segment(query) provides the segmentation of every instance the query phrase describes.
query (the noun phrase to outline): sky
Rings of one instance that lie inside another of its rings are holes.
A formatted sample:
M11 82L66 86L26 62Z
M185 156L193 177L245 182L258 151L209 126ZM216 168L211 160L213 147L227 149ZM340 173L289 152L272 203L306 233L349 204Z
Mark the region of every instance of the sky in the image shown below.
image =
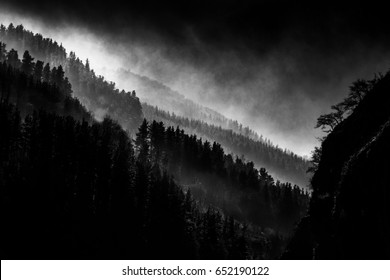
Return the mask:
M331 1L264 1L235 0L161 1L144 0L140 1L54 1L40 0L34 1L0 0L0 22L23 23L25 27L61 42L68 51L73 50L83 59L89 58L97 73L121 84L115 74L117 68L124 68L160 81L190 98L252 128L279 146L293 151L300 155L308 155L317 143L316 136L321 135L314 127L318 116L329 111L330 106L340 101L348 92L349 85L358 78L371 79L376 72L386 72L390 66L390 30L386 28L388 21L387 11L380 2L372 1L359 2Z

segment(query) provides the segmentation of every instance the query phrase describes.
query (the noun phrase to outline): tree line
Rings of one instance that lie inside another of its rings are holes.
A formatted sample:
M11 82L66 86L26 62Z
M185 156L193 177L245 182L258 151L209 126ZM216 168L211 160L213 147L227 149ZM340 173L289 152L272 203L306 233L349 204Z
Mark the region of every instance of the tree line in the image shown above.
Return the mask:
M116 88L115 83L106 81L103 76L97 76L90 67L88 59L84 64L72 51L68 56L64 47L51 39L45 38L40 34L35 34L24 29L23 25L14 26L12 23L7 27L0 25L0 41L6 42L16 50L23 53L27 48L31 55L38 60L49 63L53 67L61 67L72 86L72 95L78 98L82 103L97 119L102 120L107 114L117 121L127 130L132 133L135 133L143 117L141 104L134 91L130 92L120 91Z
M203 121L179 116L175 114L163 111L157 107L153 107L143 102L143 111L145 116L151 123L154 119L159 122L161 121L168 125L181 127L189 134L195 134L206 139L220 143L227 151L237 155L244 155L249 160L254 162L258 166L266 166L269 171L277 175L278 178L284 178L285 180L292 181L303 187L307 186L309 181L307 171L311 164L310 162L286 150L284 150L274 145L268 140L260 137L256 140L244 134L235 132L233 129L226 129L220 126L213 125Z
M1 97L0 108L0 179L4 234L2 248L2 258L23 259L191 259L225 259L266 258L275 257L280 250L280 238L277 234L265 236L257 227L241 223L212 206L205 207L192 198L191 189L182 189L162 166L156 164L158 157L156 148L149 143L143 142L144 126L140 127L135 144L119 124L106 117L101 123L94 121L91 116L78 101L62 91L52 80L44 81L37 79L34 67L29 73L24 72L32 61L27 51L18 69L7 63L11 52L6 52L0 68ZM66 109L69 102L77 105L73 111ZM50 69L55 75L60 67ZM73 119L74 110L78 117ZM2 51L6 47L1 43Z
M187 135L179 129L164 129L164 125L157 123L152 124L158 133L151 137L151 130L147 122L139 128L145 132L144 147L148 147L146 153L139 159L146 165L156 166L160 169L174 175L177 181L183 185L185 194L188 190L196 197L198 205L197 209L202 213L207 213L208 206L212 205L211 209L223 217L231 215L238 224L245 223L250 223L246 231L257 231L256 238L254 234L249 234L248 241L262 244L256 252L247 255L252 257L274 256L279 252L284 244L280 234L284 235L288 233L302 214L307 205L308 195L296 186L286 183L275 182L265 169L256 170L253 164L226 154L219 144L214 143L212 148L210 142L204 142L193 135ZM28 51L24 53L22 61L12 58L17 52L13 50L7 52L4 45L2 53L6 60L2 65L9 70L4 73L13 72L16 78L9 82L4 82L5 88L10 88L14 99L7 98L8 102L14 102L21 114L21 120L27 115L32 115L35 109L42 108L47 111L63 116L75 116L76 120L93 125L91 114L87 112L76 99L72 98L73 88L70 84L70 80L83 80L82 75L76 70L68 72L78 74L68 80L62 64L52 68L47 64L42 67L43 63L38 60L35 62ZM76 69L87 69L89 73L93 73L88 63L84 65L72 52L65 62L67 66L71 65L68 61L73 61ZM43 97L39 94L40 90L34 88L36 84L41 84L54 92ZM31 80L23 91L18 91L17 83L11 84L19 79ZM65 111L66 100L79 104L76 109ZM182 147L170 153L171 157L167 157L168 150L163 150L167 147L160 143L166 143L170 147ZM176 132L178 138L166 140L168 130ZM132 96L127 100L138 100L134 93L123 92L118 95ZM137 137L135 154L140 153L141 147L138 142L143 138ZM78 86L88 92L88 85L79 82ZM110 92L114 87L113 83L106 91ZM34 94L40 100L32 102ZM211 155L219 159L209 161ZM101 81L103 85L108 85L102 77ZM51 100L56 94L61 97ZM82 96L83 103L89 104ZM123 102L126 108L132 108ZM229 174L229 178L224 178L225 174ZM112 103L112 110L116 109ZM101 97L106 93L102 92ZM90 100L95 96L91 95Z
M161 109L167 112L173 112L178 115L208 123L216 126L220 126L225 129L229 129L238 134L241 134L251 139L261 141L265 139L249 127L241 124L236 120L229 119L223 115L209 108L196 103L182 94L174 90L160 82L135 73L131 71L122 68L117 71L120 78L123 82L125 86L133 87L135 83L137 86L137 91L144 102L151 106L157 106Z
M134 148L126 133L112 120L106 119L101 123L78 122L71 118L41 111L28 115L22 120L17 108L2 101L0 106L1 126L1 172L3 225L5 229L2 258L87 259L226 259L265 258L269 252L265 237L259 235L257 241L249 240L247 228L232 218L222 214L211 206L205 211L198 208L189 191L183 191L168 174L157 167L144 164L134 154ZM260 246L260 250L253 251L252 245Z
M27 48L36 59L50 63L52 67L61 67L72 86L72 95L78 98L81 102L98 120L102 120L106 115L117 121L127 130L134 135L144 116L150 121L156 120L165 122L169 125L182 127L189 135L194 133L204 138L220 143L227 150L238 155L244 155L250 160L255 162L257 166L265 166L276 176L286 181L291 181L303 187L307 185L309 180L306 171L310 166L309 162L287 150L283 150L257 134L248 127L244 127L236 121L229 120L217 113L207 108L201 108L196 104L191 103L178 93L171 90L165 86L145 77L141 77L143 84L147 85L142 90L148 90L147 94L152 96L159 95L165 96L161 91L170 93L168 102L180 107L182 102L186 108L183 112L191 117L181 117L152 107L144 103L142 107L134 91L130 92L120 91L115 88L115 83L105 81L104 77L96 75L90 67L88 60L84 63L72 52L67 55L65 48L51 39L45 38L41 35L25 30L21 24L15 27L12 23L7 27L0 25L0 39L5 41L16 49L22 52Z
M196 198L218 207L242 221L246 221L264 228L271 228L285 234L289 233L305 212L310 195L297 186L277 181L269 174L265 168L256 169L253 163L225 153L220 143L205 141L195 135L188 135L181 128L165 127L164 123L155 121L148 123L145 119L140 127L135 143L141 148L139 156L143 158L150 158L152 165L161 166L176 178L181 184L190 188Z
M50 68L48 63L44 66L43 62L38 59L35 63L28 50L25 51L21 61L19 58L18 52L12 49L8 52L4 43L0 42L0 97L2 101L15 104L23 117L35 110L43 109L50 112L55 112L62 115L71 115L79 120L85 119L87 121L91 121L92 117L90 113L86 111L78 99L72 97L72 87L64 73L62 66Z

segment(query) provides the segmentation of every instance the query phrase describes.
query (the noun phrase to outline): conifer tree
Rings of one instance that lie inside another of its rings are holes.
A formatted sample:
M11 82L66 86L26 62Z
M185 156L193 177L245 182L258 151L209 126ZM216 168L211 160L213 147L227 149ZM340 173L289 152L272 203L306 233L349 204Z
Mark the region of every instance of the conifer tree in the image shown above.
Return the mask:
M35 80L40 81L41 81L43 73L43 68L44 63L42 61L38 60L35 64L34 70L34 74L33 75Z
M15 68L19 68L20 66L20 62L18 54L16 50L12 49L8 52L7 57L7 62L11 67Z
M144 120L139 128L137 135L136 133L136 138L135 143L138 153L137 160L144 164L148 163L149 157L150 148L149 145L149 127L148 123L145 118Z
M5 44L0 41L0 63L6 60L7 55L6 48L6 44Z
M43 81L43 82L50 83L51 71L49 63L47 63L44 68L43 71L42 77Z
M26 50L23 55L22 64L21 70L27 75L31 75L33 73L34 67L34 57L33 59L29 52L29 51Z

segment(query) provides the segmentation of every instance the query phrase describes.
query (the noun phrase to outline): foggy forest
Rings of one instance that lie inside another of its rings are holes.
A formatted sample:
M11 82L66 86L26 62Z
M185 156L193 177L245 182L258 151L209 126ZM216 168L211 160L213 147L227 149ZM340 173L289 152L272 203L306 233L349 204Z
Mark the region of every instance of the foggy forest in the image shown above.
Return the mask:
M38 1L0 0L0 174L2 229L1 259L79 260L194 259L288 259L390 259L390 251L390 32L386 26L386 11L373 2L368 6L343 2L318 5L303 0L294 5L288 1L190 1L186 3L158 1Z

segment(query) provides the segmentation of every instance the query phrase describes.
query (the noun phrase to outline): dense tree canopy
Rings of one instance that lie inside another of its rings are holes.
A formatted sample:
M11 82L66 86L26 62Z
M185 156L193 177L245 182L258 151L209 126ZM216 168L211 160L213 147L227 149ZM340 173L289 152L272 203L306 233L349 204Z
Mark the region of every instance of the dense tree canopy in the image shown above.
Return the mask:
M1 92L0 113L0 177L3 223L6 229L2 254L3 258L115 258L175 258L230 259L255 258L275 258L283 246L283 237L273 230L265 234L257 224L272 225L264 219L245 226L244 221L252 221L254 217L246 219L239 215L229 215L229 211L199 198L194 200L192 193L196 188L178 185L170 174L178 175L180 180L191 173L217 180L232 190L251 190L259 195L244 194L240 197L257 206L259 196L264 196L265 201L274 201L259 213L267 216L267 211L274 207L278 217L285 219L285 227L298 218L307 198L300 189L274 182L265 169L257 171L252 164L225 154L220 144L200 141L196 136L186 135L181 129L165 128L163 123L144 121L139 128L134 146L127 133L113 120L106 118L100 123L95 122L79 101L71 96L72 88L60 65L51 69L38 60L35 64L32 57L25 53L26 61L15 60L18 52L12 51L14 56L4 60L0 65L0 88ZM287 209L277 206L285 200L289 202ZM23 63L29 64L30 68L22 67Z
M107 118L100 123L94 122L90 115L78 101L62 91L54 81L61 83L65 81L61 67L52 69L52 81L48 83L34 79L34 73L28 75L20 69L12 68L5 60L0 66L1 99L0 104L0 178L3 225L6 229L1 258L61 259L154 258L263 258L272 253L266 246L266 238L260 232L260 240L250 240L243 225L212 207L205 211L198 207L189 190L182 190L167 173L157 165L150 166L152 158L147 154L144 161L136 157L132 141L124 130L115 122ZM236 247L237 240L243 240L246 246ZM252 249L255 243L263 249L257 252ZM230 232L224 226L229 220Z
M162 121L168 125L179 126L190 134L194 133L206 139L220 143L226 151L239 155L244 155L258 166L265 166L275 176L285 181L291 181L303 187L307 185L309 180L306 171L310 166L309 162L289 151L281 149L249 128L243 126L236 121L230 120L210 109L202 107L187 99L163 85L144 77L140 77L141 83L146 86L141 90L147 90L150 100L154 98L160 102L167 102L176 108L181 108L187 117L180 117L151 107L146 104L141 105L134 91L128 92L116 90L114 83L105 81L103 77L96 75L87 62L84 64L73 51L67 55L65 48L52 40L25 30L22 25L15 27L11 23L8 27L2 26L0 30L0 40L6 41L9 45L23 53L26 47L37 60L48 62L55 67L63 66L64 73L72 85L73 96L77 97L88 110L92 112L97 119L101 120L107 115L120 123L123 127L134 135L138 126L142 121L143 113L150 122L154 120ZM49 82L51 76L50 67L47 63L43 70L43 81ZM160 95L164 98L156 98ZM163 99L169 96L168 100ZM125 77L129 78L127 73Z
M242 221L247 221L262 227L270 227L278 230L286 234L291 231L294 225L305 212L309 195L297 186L293 186L289 183L281 183L273 179L264 168L257 170L252 163L225 153L221 145L215 142L204 141L195 135L189 135L179 128L165 127L164 123L154 121L150 124L144 120L137 135L136 144L138 158L144 162L148 155L152 166L162 166L183 185L191 188L195 198L216 206L238 219ZM288 211L283 210L288 199Z
M308 186L308 176L305 171L310 167L310 162L286 150L284 150L274 145L268 140L258 136L257 140L244 134L235 132L233 129L225 129L220 126L212 125L203 121L178 116L174 114L168 113L156 107L152 107L145 103L142 104L145 117L151 122L155 120L175 127L178 126L185 130L186 133L195 134L210 141L215 141L221 144L227 151L237 155L244 155L249 160L253 161L258 166L266 166L276 176L285 180L294 182L302 187Z
M35 57L38 60L48 63L43 69L42 77L44 82L48 82L53 80L59 82L63 80L62 77L66 76L69 80L64 84L56 83L61 89L70 91L66 87L68 81L72 86L72 95L78 98L87 109L92 113L96 119L103 120L106 115L117 121L127 130L134 134L142 120L142 108L138 98L134 94L116 89L114 83L105 81L102 76L97 76L90 67L88 61L84 64L72 51L68 56L64 47L51 39L45 38L40 34L35 34L24 29L22 25L15 27L12 23L6 28L3 24L0 28L0 40L5 42L20 52L24 52L25 71L29 72L33 69L28 68L32 65L31 56ZM13 67L19 68L19 59L16 55L16 51L12 50L8 52L8 58L9 64ZM56 74L49 72L50 66L56 67Z

